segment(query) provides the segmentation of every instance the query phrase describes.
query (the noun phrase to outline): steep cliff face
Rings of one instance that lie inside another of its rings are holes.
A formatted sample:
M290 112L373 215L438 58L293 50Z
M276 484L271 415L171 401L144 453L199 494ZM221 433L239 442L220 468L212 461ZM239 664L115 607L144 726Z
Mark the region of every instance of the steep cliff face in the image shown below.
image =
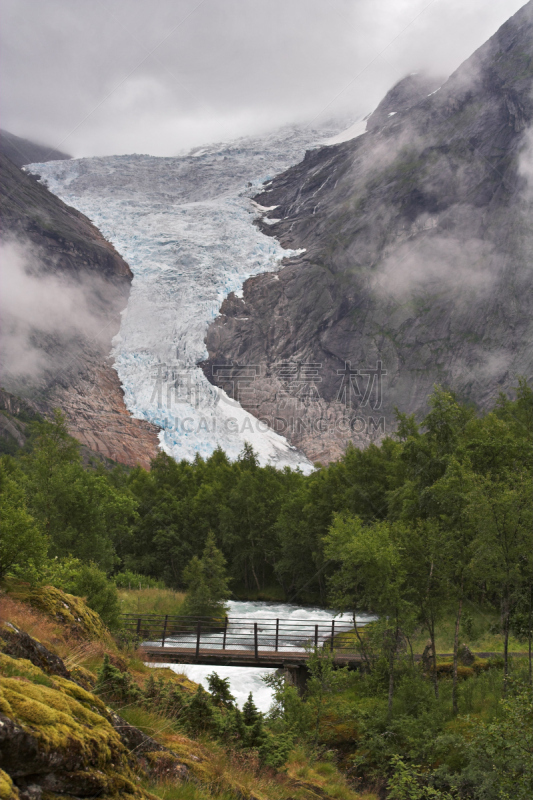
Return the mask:
M107 457L132 465L139 462L146 467L157 451L157 431L153 426L130 417L124 405L121 388L109 358L112 337L118 332L121 312L126 306L132 275L128 265L84 215L66 205L4 156L0 154L0 212L2 217L3 293L5 298L3 311L2 384L7 390L28 397L45 416L55 406L61 407L68 416L70 432L84 444Z
M394 407L409 413L422 411L434 382L446 384L483 407L500 390L513 386L517 374L532 375L531 347L533 308L531 257L533 243L531 217L533 161L528 128L533 114L533 4L529 2L439 88L421 76L410 76L391 90L368 121L367 132L352 141L308 152L303 162L274 179L256 199L267 210L260 225L265 233L277 237L284 247L305 248L304 254L287 262L277 275L261 275L246 282L242 299L230 295L208 332L206 375L219 363L262 364L262 377L256 380L252 411L282 431L311 458L326 461L339 455L349 440L362 444L394 427Z

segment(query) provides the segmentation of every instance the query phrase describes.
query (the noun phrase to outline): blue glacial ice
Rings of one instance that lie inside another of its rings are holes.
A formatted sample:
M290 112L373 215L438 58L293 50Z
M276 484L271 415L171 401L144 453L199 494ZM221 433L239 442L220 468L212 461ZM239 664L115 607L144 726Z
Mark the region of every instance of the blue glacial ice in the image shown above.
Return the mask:
M174 458L192 460L197 453L207 458L219 444L233 460L248 441L258 454L260 463L311 470L308 460L281 437L208 382L198 364L207 356L204 339L209 323L217 316L221 303L231 291L240 293L247 277L279 269L281 259L296 255L296 251L284 250L276 240L262 234L252 222L262 211L250 198L263 183L301 159L306 149L335 131L288 128L260 139L246 138L231 143L199 148L178 157L166 158L138 155L98 157L29 165L53 193L88 216L129 264L134 275L130 297L112 353L129 412L161 427L160 446Z

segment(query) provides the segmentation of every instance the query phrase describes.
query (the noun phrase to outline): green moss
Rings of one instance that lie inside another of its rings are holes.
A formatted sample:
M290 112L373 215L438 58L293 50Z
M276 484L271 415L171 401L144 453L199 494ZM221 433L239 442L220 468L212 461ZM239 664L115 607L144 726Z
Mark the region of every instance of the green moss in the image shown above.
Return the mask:
M466 679L489 669L495 665L493 660L489 659L485 659L475 658L475 659L471 666L458 665L457 672L459 679ZM453 659L450 658L437 661L436 668L437 674L442 675L453 675Z
M102 768L113 755L120 760L122 747L118 734L101 714L90 709L91 705L98 707L99 701L91 703L92 696L87 693L86 704L63 691L31 683L27 680L16 678L0 678L0 693L11 708L11 717L23 726L30 726L46 752L61 751L73 747L82 754L83 762L97 764ZM79 692L85 691L73 684Z
M0 769L0 800L16 800L19 798L19 794L18 789L14 786L10 776Z
M4 713L23 727L30 728L33 734L46 752L63 751L74 747L86 765L105 767L112 759L113 763L127 766L126 752L117 733L107 719L107 709L100 699L71 681L60 677L51 679L28 661L2 656L0 663L3 675L0 679L0 707ZM6 672L16 676L6 678Z
M55 686L53 680L41 670L32 664L29 660L20 658L15 659L9 656L0 653L0 675L7 677L20 677L25 678L35 683L51 687Z
M110 641L110 634L99 615L87 606L82 598L69 594L52 586L47 586L36 588L32 588L26 585L21 585L9 591L18 601L27 602L35 608L63 624L67 624L82 638L93 640Z
M51 679L28 661L2 656L0 663L3 675L0 679L0 710L35 738L43 752L68 754L75 753L83 765L83 780L89 783L93 781L98 790L99 797L119 798L125 794L145 799L148 795L136 786L134 776L130 769L128 752L122 743L118 734L107 719L108 710L99 698L71 681L60 677ZM1 794L9 789L8 779L0 772L0 800L18 796L14 794ZM44 686L43 677L51 684ZM6 677L7 671L13 677Z
M83 686L86 690L92 690L96 684L97 678L95 674L86 668L79 666L75 666L70 671L72 678Z

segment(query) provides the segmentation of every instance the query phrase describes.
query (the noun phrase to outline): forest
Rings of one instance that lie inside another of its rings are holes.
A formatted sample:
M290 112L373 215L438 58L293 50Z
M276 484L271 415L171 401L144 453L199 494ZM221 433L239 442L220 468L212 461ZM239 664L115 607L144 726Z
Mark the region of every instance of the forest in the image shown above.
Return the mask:
M179 463L160 452L149 472L85 459L58 410L53 421L30 422L31 436L22 450L1 456L0 479L3 531L0 543L0 580L53 585L86 598L113 631L120 629L117 587L139 583L190 592L204 581L202 593L212 592L215 605L230 597L321 604L339 610L377 615L376 623L354 631L364 667L359 671L335 670L325 653L315 652L307 698L274 680L274 705L264 724L282 750L298 745L314 752L331 752L352 780L387 789L390 798L527 798L533 788L533 710L532 685L533 581L532 455L533 391L521 379L512 398L501 395L490 411L482 413L441 387L435 389L422 422L397 412L396 433L363 450L349 447L341 461L317 466L312 474L260 466L250 446L232 464L220 449L209 458ZM220 741L237 741L239 721L225 687L214 676L204 732ZM258 717L251 705L248 712L260 741ZM497 655L479 658L471 650L497 650Z

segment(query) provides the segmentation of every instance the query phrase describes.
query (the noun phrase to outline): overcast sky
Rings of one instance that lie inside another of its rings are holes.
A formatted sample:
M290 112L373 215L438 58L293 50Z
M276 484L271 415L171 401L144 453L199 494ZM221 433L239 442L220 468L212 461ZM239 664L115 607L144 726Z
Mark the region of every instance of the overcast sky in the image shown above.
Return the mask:
M341 113L362 116L373 109L388 88L408 72L423 70L447 76L524 4L521 0L200 0L4 0L0 0L2 10L1 53L1 128L79 156L131 153L170 155L199 144L258 133L291 122L323 121Z

